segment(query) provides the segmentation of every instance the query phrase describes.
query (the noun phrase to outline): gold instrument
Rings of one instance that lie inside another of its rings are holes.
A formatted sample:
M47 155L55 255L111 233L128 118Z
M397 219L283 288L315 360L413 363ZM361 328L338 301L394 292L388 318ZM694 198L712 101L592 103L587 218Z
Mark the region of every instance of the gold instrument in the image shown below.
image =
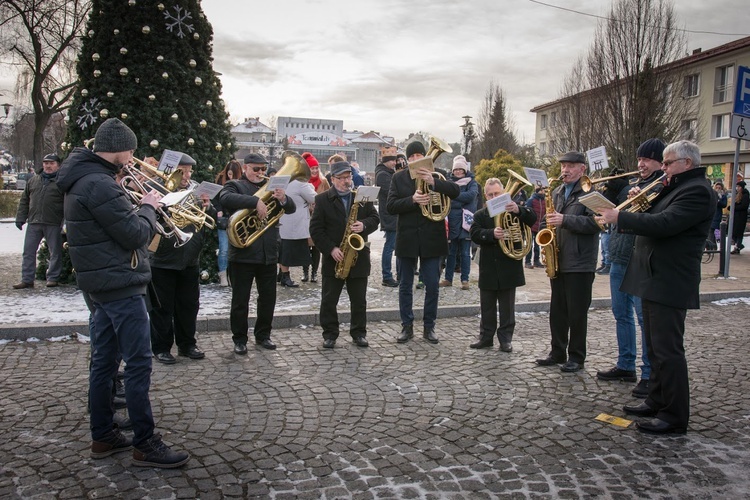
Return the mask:
M651 203L656 197L659 194L660 190L656 190L659 186L663 186L663 182L667 174L663 174L647 185L643 187L639 193L631 198L627 199L616 207L617 210L622 210L633 213L644 212L651 207Z
M351 227L357 220L358 209L361 203L352 203L346 225L346 228L341 243L339 247L345 256L341 261L336 263L335 268L335 277L339 279L346 279L357 260L358 252L364 248L365 244L364 239L358 234L352 232ZM352 201L356 196L356 191L352 191Z
M447 217L450 210L450 199L447 195L439 193L433 190L427 182L421 179L415 179L415 189L430 196L429 204L421 206L422 215L433 221L442 221ZM452 153L452 148L446 142L433 136L430 139L430 144L425 157L430 159L430 166L443 153ZM445 180L444 176L438 172L432 172L433 179Z
M140 205L142 199L146 193L155 190L162 194L166 194L169 191L165 187L155 182L153 178L134 166L126 165L122 167L123 176L121 176L120 185L135 205ZM192 233L186 233L179 228L170 215L162 206L157 206L156 210L158 222L156 226L157 232L162 236L166 238L174 238L174 247L179 247L184 245L193 237ZM147 172L149 169L158 170L140 160L133 158L136 165L142 166L147 164ZM179 180L183 176L179 170L174 172L179 174ZM164 175L160 171L159 174Z
M639 171L635 171L596 179L592 179L584 174L580 180L580 186L584 192L590 192L594 185L614 179L630 176L638 175Z
M556 278L559 268L558 260L559 248L556 239L556 226L547 223L547 227L542 229L538 232L535 240L541 249L541 261L545 267L547 276L551 279ZM545 189L545 210L547 215L555 212L554 203L552 197L552 183L563 178L561 176L557 179L548 179L548 185Z
M246 248L253 244L268 229L276 225L284 213L284 209L273 196L272 192L266 189L267 183L257 191L254 195L267 206L267 216L263 219L259 218L255 209L241 209L232 214L228 220L227 231L228 240L236 248ZM308 181L311 174L308 164L300 155L293 151L287 150L282 155L283 166L278 170L277 175L290 175L290 181L299 180Z
M519 219L511 213L506 211L495 216L494 219L495 226L502 226L503 230L505 234L505 238L497 241L504 254L513 259L520 260L524 258L532 248L532 238L531 227L524 225L522 229ZM528 180L512 170L508 170L509 175L505 190L512 198L525 186L533 186Z

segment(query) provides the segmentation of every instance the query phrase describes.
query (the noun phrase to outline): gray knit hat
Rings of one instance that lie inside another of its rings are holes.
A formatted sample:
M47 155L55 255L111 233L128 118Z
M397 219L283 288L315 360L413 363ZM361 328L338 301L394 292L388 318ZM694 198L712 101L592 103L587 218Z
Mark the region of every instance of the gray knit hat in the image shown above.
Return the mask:
M130 128L117 118L110 118L103 122L95 134L94 148L94 152L120 152L134 150L137 148L137 138L134 132Z

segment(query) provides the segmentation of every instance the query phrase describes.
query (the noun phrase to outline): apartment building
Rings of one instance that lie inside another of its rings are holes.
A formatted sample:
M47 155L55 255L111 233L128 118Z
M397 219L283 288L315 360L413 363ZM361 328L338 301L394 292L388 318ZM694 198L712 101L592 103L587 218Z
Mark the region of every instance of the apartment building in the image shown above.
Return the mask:
M685 139L694 140L701 148L703 165L707 167L707 175L713 179L727 179L733 165L736 140L729 137L732 106L735 94L735 85L738 66L750 66L750 36L704 51L698 48L691 55L654 70L679 75L681 82L673 82L672 90L682 92L682 98L694 101L686 109L692 110L682 117L680 125L680 136L675 138L665 138L665 140ZM574 99L588 98L593 93L584 92L580 94L540 105L531 110L536 116L535 142L538 153L543 156L553 156L568 149L571 142L562 134L558 125L561 119L568 111ZM741 140L739 172L746 177L750 175L750 141Z

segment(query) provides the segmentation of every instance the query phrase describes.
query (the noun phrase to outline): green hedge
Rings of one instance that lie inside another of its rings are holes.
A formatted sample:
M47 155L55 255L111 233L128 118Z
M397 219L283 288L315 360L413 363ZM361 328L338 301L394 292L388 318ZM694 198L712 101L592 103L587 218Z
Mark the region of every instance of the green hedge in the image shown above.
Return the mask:
M15 218L21 196L24 191L6 190L0 190L0 218Z

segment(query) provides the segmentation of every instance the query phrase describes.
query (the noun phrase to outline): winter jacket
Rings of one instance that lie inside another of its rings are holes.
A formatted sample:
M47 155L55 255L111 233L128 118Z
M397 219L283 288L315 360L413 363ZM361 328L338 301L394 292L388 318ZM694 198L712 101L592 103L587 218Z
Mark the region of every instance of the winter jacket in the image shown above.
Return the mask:
M531 227L532 233L537 233L539 230L541 222L546 214L545 196L543 192L540 193L534 192L527 201L525 206L529 207L533 211L536 216L536 220Z
M265 231L260 238L247 248L238 248L230 243L228 254L229 261L250 264L274 264L278 263L279 245L279 234L278 223ZM258 184L251 183L244 175L241 179L227 182L219 194L221 206L226 210L226 215L231 217L236 211L244 209L255 210L259 199L254 194L269 181L265 180ZM288 195L283 206L284 212L290 214L295 212L296 206L292 198ZM264 203L268 205L269 201Z
M63 193L57 188L57 174L50 177L42 174L34 174L28 181L20 200L16 216L16 223L43 224L61 226L63 218Z
M720 229L721 222L723 217L723 210L727 207L728 201L727 193L723 193L718 199L716 209L711 225L712 230Z
M380 221L380 226L382 231L397 231L397 216L389 213L387 209L387 203L388 193L390 188L391 180L396 170L390 169L381 163L376 166L375 173L375 185L381 188L378 194L378 209Z
M192 235L189 241L185 244L179 247L175 247L175 239L161 237L157 249L150 254L150 262L152 267L163 269L176 270L183 270L189 267L194 267L199 265L200 255L206 240L212 237L212 232L204 225L200 231L196 231L194 225L189 224L180 230L184 232ZM216 216L216 211L210 206L205 212L215 220Z
M743 187L741 199L735 202L735 209L732 232L732 240L738 240L745 230L748 218L748 209L750 206L750 192ZM735 189L735 199L737 198Z
M107 302L145 294L151 275L147 246L156 232L156 214L153 207L144 204L136 211L130 198L115 180L115 174L120 168L85 148L76 148L62 165L57 178L57 186L65 195L64 208L70 257L76 272L76 277L79 288L90 295L95 302Z
M469 210L472 214L477 211L477 197L479 188L472 172L467 172L465 177L459 178L451 176L451 181L455 183L459 186L460 192L459 196L451 200L451 208L448 217L448 222L449 228L448 239L451 241L459 239L470 239L470 234L468 230L463 229L463 209Z
M415 180L411 178L408 168L395 173L392 178L387 201L387 210L398 217L395 253L398 257L421 258L431 258L448 255L448 248L445 220L433 221L422 215L421 206L414 202L412 197L416 190L415 185ZM460 193L459 187L452 181L436 179L433 189L439 193L445 194L452 199L457 197Z
M310 237L310 211L309 207L313 206L316 194L312 184L306 181L295 180L290 182L287 188L286 193L288 197L292 198L298 209L291 214L285 213L281 218L279 224L279 232L282 240L298 240L305 239Z
M558 258L559 272L563 273L582 272L594 272L597 265L600 227L596 222L591 211L579 202L579 198L586 194L582 189L578 180L574 186L569 197L565 200L565 184L560 186L552 193L555 210L564 215L563 223L556 228L556 238L558 243L559 253Z

